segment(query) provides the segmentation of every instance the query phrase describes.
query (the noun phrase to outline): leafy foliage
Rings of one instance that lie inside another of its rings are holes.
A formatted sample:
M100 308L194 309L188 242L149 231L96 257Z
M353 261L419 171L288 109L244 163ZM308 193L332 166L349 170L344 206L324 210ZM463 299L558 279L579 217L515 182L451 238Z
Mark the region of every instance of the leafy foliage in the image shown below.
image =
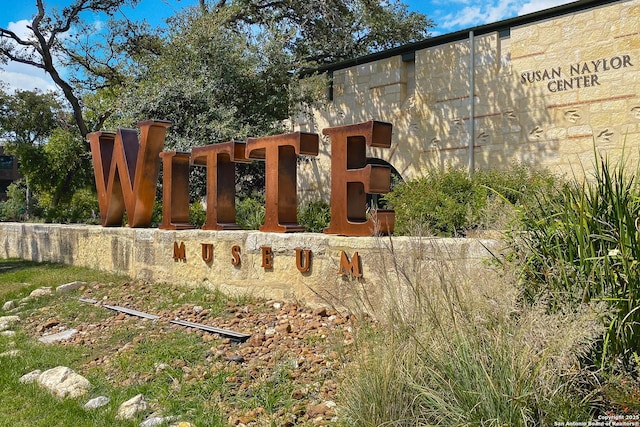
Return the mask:
M334 0L310 3L288 1L272 2L237 0L217 2L214 6L189 9L173 18L170 29L163 39L155 39L153 52L134 56L136 63L122 92L118 111L108 123L114 126L132 126L135 122L151 117L163 118L172 122L166 145L171 149L186 150L196 146L285 132L284 122L301 106L316 102L323 97L324 79L310 79L302 84L297 71L319 62L364 54L371 51L425 37L429 23L423 15L408 13L405 5L396 1L383 5L355 0ZM241 196L253 196L264 189L263 166L260 162L238 166L240 178L237 182ZM192 177L191 201L204 196L203 174L195 173Z
M571 181L554 192L541 192L521 209L523 233L518 233L512 242L524 259L524 287L530 300L547 298L551 308L558 310L588 302L601 302L610 308L611 315L603 319L608 328L601 343L599 366L613 366L616 360L622 360L627 368L637 362L639 354L637 337L640 332L640 248L638 244L638 218L640 214L640 191L638 185L638 171L628 171L623 163L612 164L607 158L599 158L593 178L584 182Z
M261 198L247 198L243 199L236 199L236 219L237 223L242 229L257 230L264 223L265 213L264 200Z
M7 200L3 202L0 202L0 218L4 221L23 221L29 218L29 211L33 209L33 206L27 206L27 189L22 181L18 181L9 185L7 189Z
M70 203L75 192L88 186L93 180L89 158L84 141L75 127L69 125L69 113L53 93L42 93L38 91L18 91L12 95L0 91L1 108L0 113L0 132L8 142L7 151L15 155L19 162L19 169L30 189L43 206L55 211L61 204L66 206L61 209L73 209Z
M323 233L324 228L328 227L331 218L330 211L330 206L325 201L314 201L299 209L298 216L298 220L299 224L304 225L307 229L307 231L312 232Z
M477 170L470 178L467 172L461 169L431 170L422 178L398 184L391 192L384 197L390 208L396 210L396 235L431 233L442 236L463 236L471 229L500 229L505 227L510 215L504 212L513 212L513 206L520 204L536 190L544 191L554 184L555 179L552 174L544 170L536 170L523 165L513 165L503 170Z
M278 33L283 34L286 38L286 47L299 63L318 64L348 59L426 38L433 23L420 13L408 12L406 4L397 0L382 2L374 2L363 0L326 0L311 2L303 2L292 0L281 1L247 0L228 1L217 1L212 13L225 13L230 24L243 27L251 27L254 32L271 37Z
M134 127L136 122L153 117L173 122L167 142L168 149L187 150L194 146L283 132L285 120L293 115L295 107L321 100L324 78L308 79L307 84L301 85L297 74L303 68L368 53L426 37L431 23L424 15L408 12L406 5L398 1L378 3L360 0L326 0L315 2L244 0L218 1L211 5L202 0L199 8L188 8L174 17L167 29L151 28L147 24L112 17L124 5L135 6L138 0L68 0L68 6L55 10L36 0L37 12L29 26L33 42L8 29L0 28L0 61L18 61L48 72L65 98L63 126L54 113L63 110L61 102L50 96L51 109L36 95L24 94L21 105L6 107L5 111L18 112L24 119L20 125L21 161L28 176L29 163L36 171L53 167L54 181L36 183L36 176L29 177L30 185L38 185L55 210L58 203L68 204L73 193L87 183L85 171L89 171L87 133L104 128ZM264 189L263 164L255 162L238 168L245 179L238 179L239 195L252 197ZM194 170L191 202L201 198L205 193L202 173ZM89 16L97 11L111 18L103 30L97 30ZM63 177L57 168L63 154L68 166ZM50 150L34 146L48 144L55 141ZM31 98L35 98L37 109L30 106ZM63 128L55 136L52 132L57 127ZM62 64L68 73L59 73Z

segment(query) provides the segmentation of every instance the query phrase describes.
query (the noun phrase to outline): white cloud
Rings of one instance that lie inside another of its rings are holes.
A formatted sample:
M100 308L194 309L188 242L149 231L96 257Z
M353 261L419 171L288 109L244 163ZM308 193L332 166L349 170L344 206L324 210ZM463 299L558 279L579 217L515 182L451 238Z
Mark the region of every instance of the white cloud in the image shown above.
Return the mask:
M33 90L38 89L42 91L48 91L57 90L57 88L49 77L44 71L28 65L13 62L3 66L0 72L0 80L8 85L8 91L21 90Z
M20 20L16 22L9 22L7 29L15 33L18 37L22 38L26 38L32 34L30 30L26 27L31 23L27 20Z
M451 7L447 8L448 14L440 16L435 16L437 22L440 22L439 27L448 30L456 30L474 27L503 20L516 16L534 12L573 2L575 0L498 0L488 1L450 0L450 3L462 3L468 5L461 9L451 13L451 9L455 10L456 6L450 4ZM433 0L434 3L440 0Z
M499 21L515 14L516 10L516 6L513 1L499 1L494 4L476 1L473 5L468 6L457 12L448 14L441 19L441 27L448 29L452 29L469 28L493 22Z
M21 90L31 90L38 89L45 91L56 90L57 88L48 75L42 70L32 66L25 64L13 62L8 63L0 66L0 81L6 83L8 91ZM15 22L10 22L6 28L14 33L23 39L29 38L31 32L27 27L31 21L23 20Z
M565 4L573 2L573 0L532 0L522 5L518 11L518 15L522 15L535 12L546 9Z

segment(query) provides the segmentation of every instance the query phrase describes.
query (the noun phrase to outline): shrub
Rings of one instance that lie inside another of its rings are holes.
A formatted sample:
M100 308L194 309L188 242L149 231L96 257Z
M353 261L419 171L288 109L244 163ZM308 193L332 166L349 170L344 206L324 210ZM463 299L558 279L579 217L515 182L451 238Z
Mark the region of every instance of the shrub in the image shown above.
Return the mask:
M388 206L396 211L395 228L397 234L411 234L414 230L426 228L430 232L437 235L450 235L457 236L463 234L467 221L468 208L475 203L471 200L474 195L471 181L463 170L457 169L450 169L444 172L436 171L430 171L425 177L397 185L393 190L385 196Z
M331 218L330 213L330 206L325 201L315 201L309 203L298 211L298 220L299 224L304 225L307 229L307 231L321 233L323 232L324 228L328 227Z
M256 230L264 223L265 213L264 201L258 198L246 198L240 200L236 199L236 220L238 225L243 229Z
M548 299L551 309L568 310L588 302L601 302L607 305L611 314L604 318L607 329L600 343L598 366L612 365L616 360L622 360L629 370L638 356L637 340L640 335L640 248L638 238L638 219L640 215L640 194L637 171L628 172L622 162L613 165L607 158L598 158L593 179L582 182L574 179L555 192L540 192L520 210L523 232L513 236L512 244L523 260L523 285L529 300Z
M546 191L555 184L556 178L548 170L538 170L522 165L513 165L505 170L477 170L470 179L467 172L461 169L449 169L445 171L429 171L427 175L418 179L398 184L385 198L390 208L396 210L396 223L395 234L400 235L428 233L443 236L463 236L471 229L505 229L515 215L514 207L519 205L537 190Z
M7 200L1 204L2 208L1 213L3 221L23 221L27 219L27 206L26 197L27 189L20 180L19 182L15 182L9 185L7 189Z
M39 219L49 223L61 223L66 224L71 223L96 224L100 224L100 215L98 201L96 193L92 189L84 188L74 192L70 201L53 206L53 195L46 193L40 193L38 201L38 209L31 208L30 213L31 220Z
M190 204L189 213L190 223L197 228L201 228L204 224L206 220L206 212L201 202L197 201Z

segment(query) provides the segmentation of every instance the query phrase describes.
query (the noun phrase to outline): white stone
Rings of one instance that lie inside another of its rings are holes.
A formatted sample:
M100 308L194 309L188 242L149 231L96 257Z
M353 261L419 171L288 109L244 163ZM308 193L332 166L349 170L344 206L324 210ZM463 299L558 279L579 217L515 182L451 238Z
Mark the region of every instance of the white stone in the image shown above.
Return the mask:
M3 331L8 329L14 325L16 323L20 321L20 317L13 315L15 316L6 316L0 317L0 331Z
M148 406L143 394L139 394L125 402L121 404L117 412L116 419L132 419L138 413L147 410Z
M193 307L194 314L195 313L200 313L205 309L201 306L197 305Z
M78 332L76 329L69 329L64 331L54 334L42 336L38 341L45 344L48 344L56 342L68 340L70 338Z
M99 396L94 398L87 401L83 408L86 410L91 410L99 408L106 405L110 403L110 398L105 396Z
M86 282L79 281L75 281L65 284L61 285L56 288L56 292L60 293L64 293L73 291L78 289L86 285Z
M36 289L30 293L29 297L34 298L51 295L52 293L52 288L50 287L44 287Z
M11 350L1 353L0 352L0 357L16 357L20 354L20 350L13 349L15 350Z
M4 303L2 309L5 311L9 311L15 308L15 303L13 300L9 300Z
M37 381L42 372L41 370L35 370L31 372L26 374L21 377L20 376L19 382L23 384L29 384Z
M157 363L155 364L154 365L156 374L164 370L169 368L169 365L165 363Z
M11 330L6 330L2 332L0 332L0 336L4 336L11 337L16 335L16 332Z
M62 398L69 397L73 398L81 396L87 393L91 386L90 382L85 378L67 367L59 366L42 372L38 378L38 383L47 389L55 395Z
M144 420L140 425L140 427L155 427L172 421L176 418L175 417L171 417L153 416L153 415Z

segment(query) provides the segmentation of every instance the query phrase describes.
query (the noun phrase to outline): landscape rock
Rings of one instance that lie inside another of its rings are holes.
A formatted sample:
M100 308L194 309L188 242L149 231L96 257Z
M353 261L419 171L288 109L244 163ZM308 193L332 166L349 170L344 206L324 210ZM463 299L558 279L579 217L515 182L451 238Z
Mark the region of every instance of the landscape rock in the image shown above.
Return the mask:
M37 381L39 377L42 372L41 370L35 370L33 371L28 373L20 377L19 382L23 384L29 384Z
M13 300L9 300L4 303L2 308L3 308L4 311L9 311L15 308L16 306L14 301Z
M0 357L17 357L20 353L20 351L16 349L12 350L11 350L1 353L0 352Z
M140 425L140 427L154 427L162 425L166 423L170 422L176 418L174 417L165 417L153 415L143 421Z
M79 281L75 281L65 284L61 285L56 288L56 292L60 293L64 293L73 291L78 289L86 285L86 282Z
M230 375L226 380L231 387L233 397L244 399L251 396L284 367L290 375L294 407L274 413L258 412L264 408L239 407L224 399L219 403L220 410L235 422L228 425L245 426L275 425L291 427L297 425L332 425L336 410L330 406L339 388L336 373L355 350L351 318L332 309L323 310L295 303L274 300L240 301L233 300L225 301L224 313L219 314L200 301L189 301L181 286L167 287L148 286L143 281L121 286L106 284L92 284L83 288L81 297L96 300L95 312L75 328L80 331L71 338L57 345L97 347L118 328L140 328L139 332L114 342L107 351L87 363L87 369L98 368L111 378L120 378L121 372L117 355L132 350L149 339L162 340L164 335L180 327L159 322L152 327L148 322L122 314L103 316L99 312L101 304L117 305L159 315L165 319L181 319L249 334L250 338L242 343L214 334L188 329L184 332L201 338L208 346L198 363L191 363L179 358L159 361L146 372L134 373L118 381L123 386L146 383L157 377L170 379L172 389L179 390L183 385L200 382L220 371L228 371ZM52 301L51 309L40 309L20 315L20 328L36 340L44 334L38 330L54 320L60 323L46 331L58 333L63 325L77 325L79 320L73 314L55 310L57 299ZM145 427L160 421L161 416L173 414L151 413L157 409L149 403L147 411L134 415L134 419L143 415L136 425L146 421ZM172 420L163 419L162 425L189 426L188 420L176 418ZM109 411L116 410L122 401L114 402L112 397ZM167 305L165 299L170 296L174 305ZM179 375L174 375L173 370L180 370ZM204 308L199 313L198 305Z
M9 336L7 337L15 336L15 331L10 330L7 330L0 332L0 336Z
M52 295L52 288L50 287L44 287L36 289L30 293L29 297L34 298L35 298Z
M4 316L0 317L0 331L3 331L8 329L21 320L18 316L12 315L14 316Z
M87 401L83 408L86 410L91 410L99 408L104 406L110 403L110 398L105 396L99 396L94 398Z
M54 334L43 336L37 340L42 343L49 344L70 339L74 335L79 331L75 329L69 329L64 331Z
M124 420L134 418L137 413L142 412L147 410L148 406L143 394L139 394L121 404L117 412L116 418Z
M313 405L307 408L307 415L311 418L315 418L319 416L325 416L334 414L334 409L336 406L335 402L331 401L327 401L319 404Z
M87 393L91 386L90 382L85 378L67 367L59 366L42 372L38 378L38 383L47 389L55 395L62 398L69 397L73 398L81 396Z

